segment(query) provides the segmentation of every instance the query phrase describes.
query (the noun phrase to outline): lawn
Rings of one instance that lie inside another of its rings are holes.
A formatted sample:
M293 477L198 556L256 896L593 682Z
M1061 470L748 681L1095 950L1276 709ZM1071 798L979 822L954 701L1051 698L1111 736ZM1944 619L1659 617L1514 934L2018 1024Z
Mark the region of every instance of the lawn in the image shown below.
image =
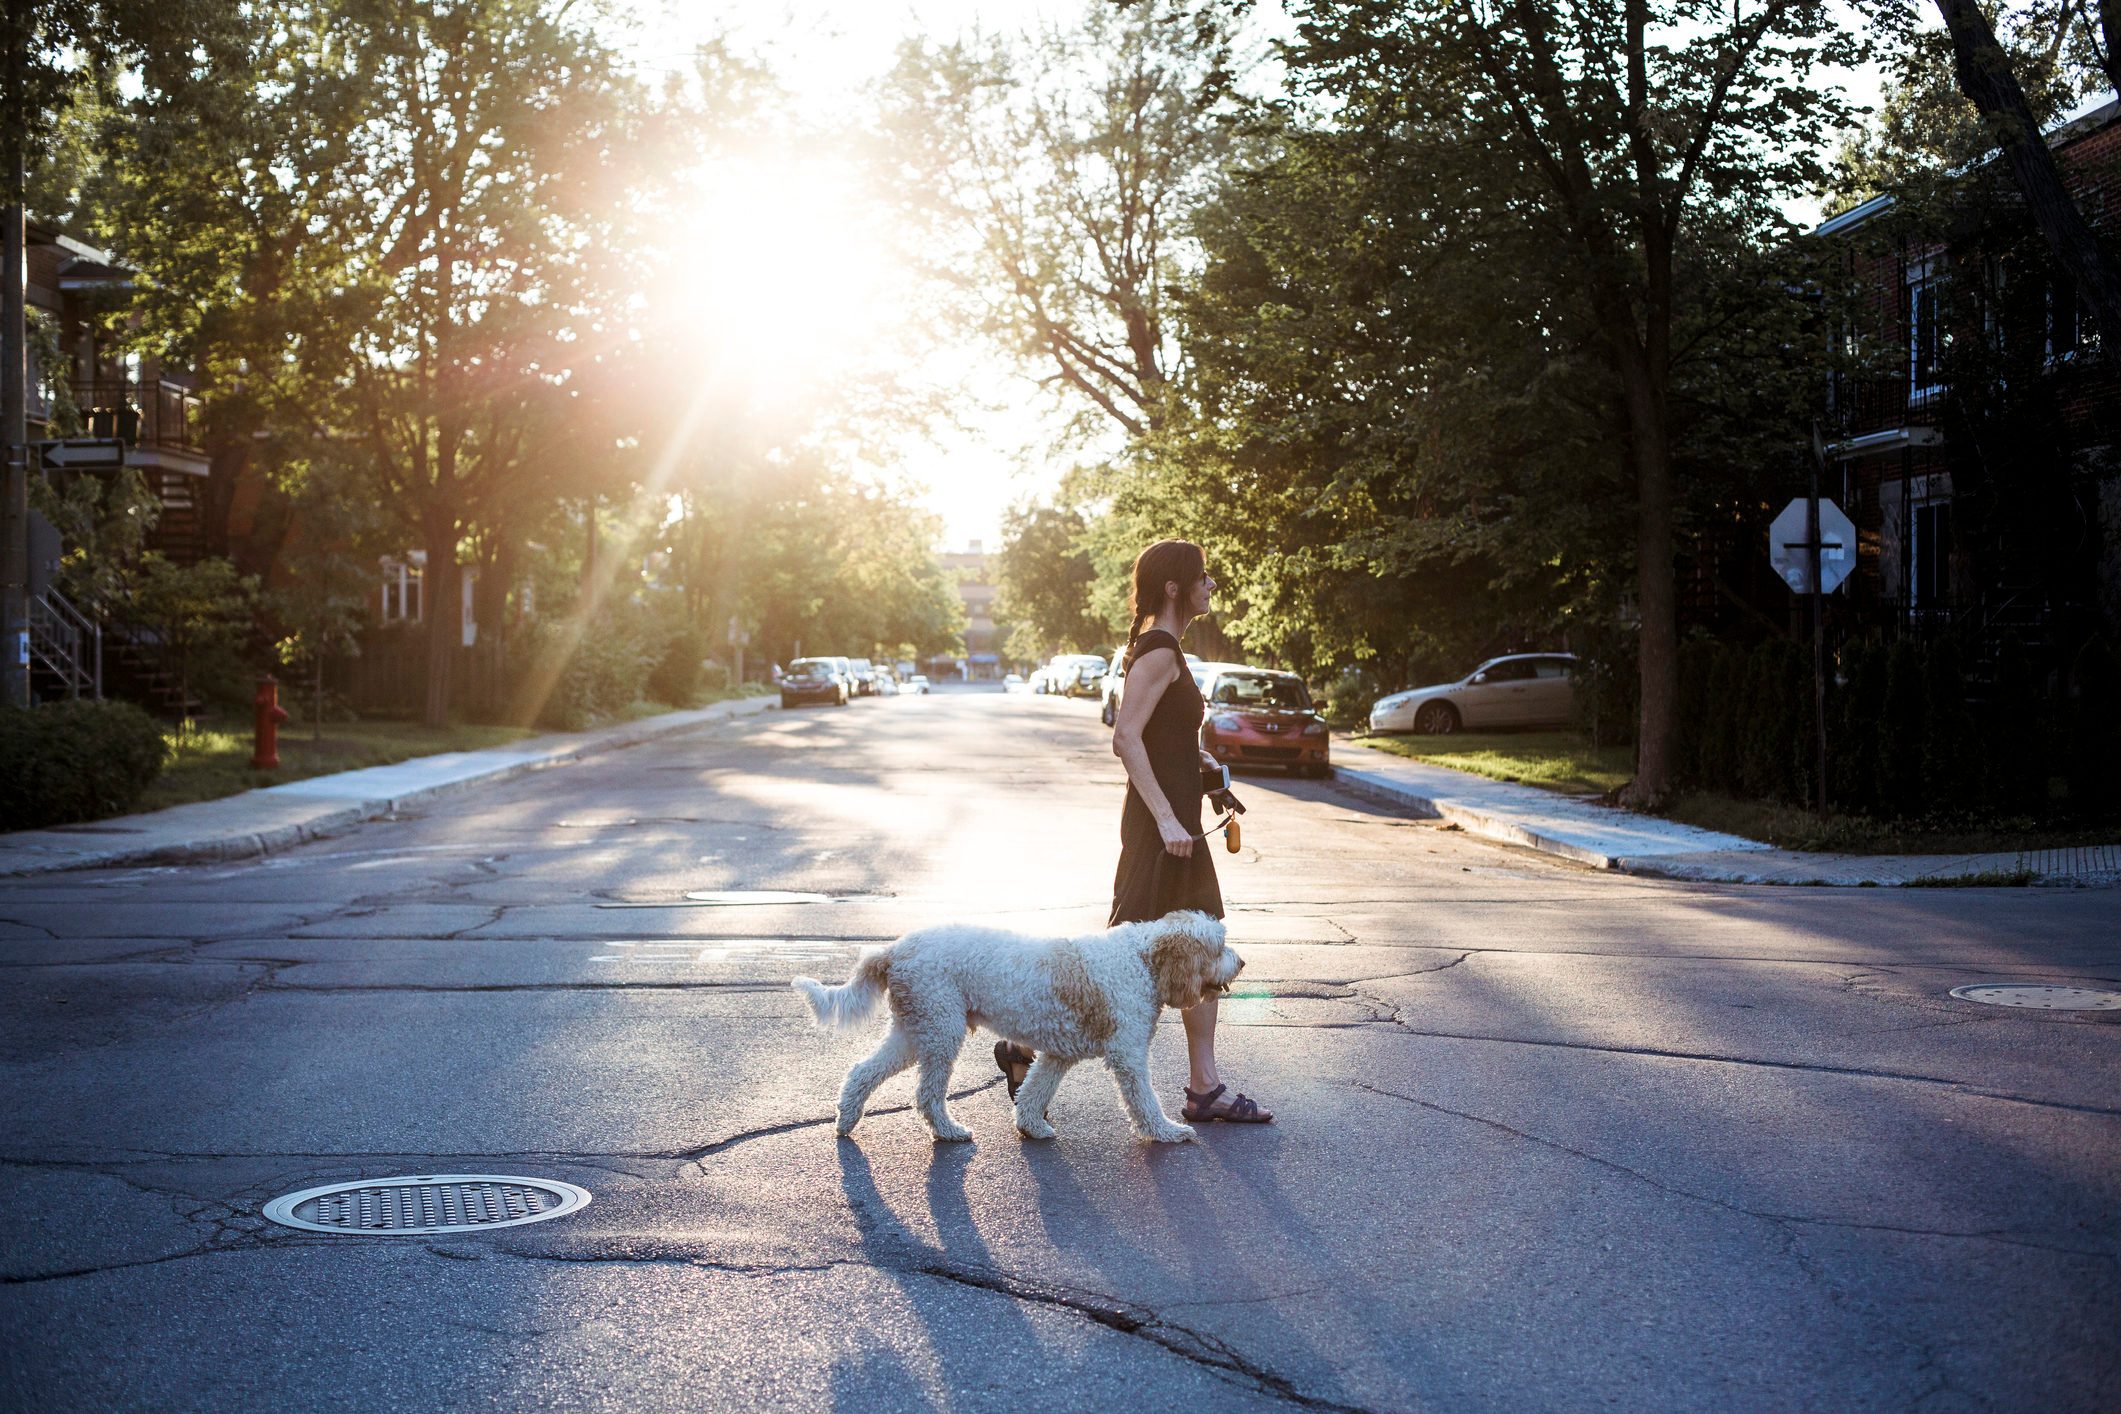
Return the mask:
M223 797L252 789L331 773L389 764L420 756L498 746L538 734L533 729L480 725L453 725L437 728L401 721L363 721L325 724L320 742L313 743L307 726L281 734L279 748L280 768L269 771L252 770L253 737L250 725L199 720L183 731L173 727L164 735L171 751L164 769L131 810L141 812Z
M1626 783L1633 776L1633 746L1593 748L1579 734L1563 731L1458 733L1447 735L1375 735L1358 738L1360 744L1389 753L1505 781L1530 785L1572 794L1604 794Z
M500 746L545 733L540 729L491 725L455 724L437 728L406 720L368 720L325 724L319 742L313 742L309 725L289 723L279 735L279 769L267 771L252 770L253 736L248 718L241 721L203 720L164 733L171 752L163 771L129 811L144 812L207 800L320 775L390 764L422 756ZM661 703L638 701L601 725L633 720L677 710ZM704 696L700 705L748 692Z
M1707 793L1681 795L1663 813L1666 818L1792 850L1863 854L1960 854L2065 848L2111 843L2121 838L2121 825L2054 828L2033 820L1939 819L1904 822L1816 812L1794 806ZM1573 732L1541 732L1358 737L1361 745L1445 767L1571 794L1608 794L1633 777L1633 746L1594 748Z

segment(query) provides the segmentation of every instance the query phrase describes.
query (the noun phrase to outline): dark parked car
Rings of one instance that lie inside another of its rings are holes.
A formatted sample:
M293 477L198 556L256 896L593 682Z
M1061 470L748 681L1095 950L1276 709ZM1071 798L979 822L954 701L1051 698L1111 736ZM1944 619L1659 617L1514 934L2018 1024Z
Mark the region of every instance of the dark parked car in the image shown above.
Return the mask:
M781 707L790 708L807 703L847 705L851 690L833 660L821 658L795 659L780 681Z

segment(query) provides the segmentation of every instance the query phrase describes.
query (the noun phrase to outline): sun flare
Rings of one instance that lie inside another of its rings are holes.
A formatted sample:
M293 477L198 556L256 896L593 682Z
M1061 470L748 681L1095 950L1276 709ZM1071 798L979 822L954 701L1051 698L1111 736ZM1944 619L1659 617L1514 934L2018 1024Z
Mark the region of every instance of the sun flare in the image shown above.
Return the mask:
M673 216L672 264L664 289L648 293L685 332L682 336L710 362L770 385L805 385L830 380L875 354L889 332L893 260L879 230L880 206L848 169L833 163L750 157L713 162L690 180L691 200Z

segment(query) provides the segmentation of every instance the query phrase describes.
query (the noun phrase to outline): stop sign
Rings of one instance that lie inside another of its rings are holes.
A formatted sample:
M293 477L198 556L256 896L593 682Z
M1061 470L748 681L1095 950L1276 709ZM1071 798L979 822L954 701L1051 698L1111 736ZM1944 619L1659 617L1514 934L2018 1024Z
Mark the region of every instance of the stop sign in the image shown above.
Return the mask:
M1812 591L1807 533L1807 497L1793 499L1775 519L1770 528L1769 545L1771 563L1793 592L1808 593ZM1819 560L1822 592L1833 593L1855 568L1857 538L1854 524L1832 500L1824 497L1818 500Z

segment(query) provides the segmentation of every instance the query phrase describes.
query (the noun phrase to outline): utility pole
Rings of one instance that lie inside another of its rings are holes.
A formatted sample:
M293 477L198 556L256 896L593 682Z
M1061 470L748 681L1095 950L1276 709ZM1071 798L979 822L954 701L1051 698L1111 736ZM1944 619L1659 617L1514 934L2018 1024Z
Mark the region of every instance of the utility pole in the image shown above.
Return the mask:
M26 432L25 217L25 27L23 10L28 0L6 0L6 39L4 113L0 113L0 143L4 143L7 189L0 215L0 347L0 452L4 452L4 485L0 485L0 703L24 707L29 705L28 587L28 449Z
M1828 800L1825 695L1825 657L1823 623L1824 590L1822 581L1820 511L1821 471L1827 455L1820 425L1815 419L1812 431L1812 454L1809 460L1809 480L1806 534L1806 552L1808 557L1813 660L1813 683L1815 739L1815 804L1820 815L1826 814Z

